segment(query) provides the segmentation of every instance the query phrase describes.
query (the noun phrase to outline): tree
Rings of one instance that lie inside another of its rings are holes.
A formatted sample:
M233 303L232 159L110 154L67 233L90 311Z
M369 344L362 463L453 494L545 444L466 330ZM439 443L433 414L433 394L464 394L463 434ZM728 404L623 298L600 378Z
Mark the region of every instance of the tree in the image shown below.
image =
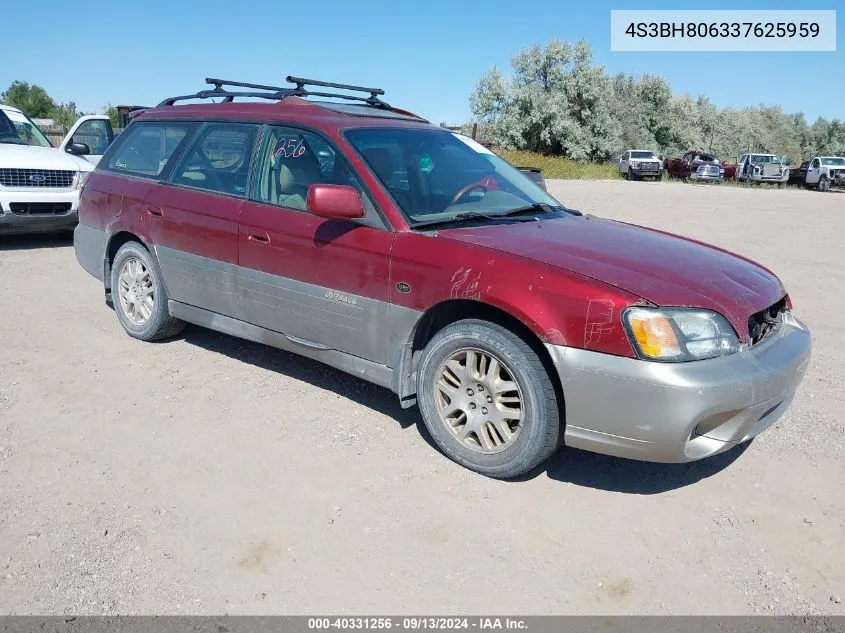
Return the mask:
M522 51L512 59L513 79L508 82L495 66L479 80L470 98L470 109L480 122L489 126L491 140L503 146L564 155L577 159L607 158L617 143L619 126L610 109L611 84L604 67L592 65L592 51L586 42L571 43L553 40L544 46L535 45Z
M845 123L821 118L809 126L802 114L787 114L778 106L761 105L747 108L719 108L704 96L674 95L665 78L649 74L638 76L621 73L609 78L603 66L593 65L591 49L587 43L553 40L544 45L536 44L521 51L511 62L511 77L507 77L494 66L479 79L470 97L470 107L482 137L505 148L525 149L550 154L561 154L574 159L604 159L630 148L654 149L666 154L676 154L691 148L711 149L723 158L736 157L743 150L764 151L790 156L794 161L822 154L845 155Z
M33 118L48 118L56 108L56 104L43 88L37 85L30 86L27 82L13 81L9 88L0 95L0 102L17 108Z
M81 113L77 111L75 102L67 102L56 106L51 113L50 116L57 124L66 127L70 127L81 115Z
M116 128L120 127L120 120L119 113L116 107L110 104L112 103L107 103L103 108L103 112L109 117L112 127Z

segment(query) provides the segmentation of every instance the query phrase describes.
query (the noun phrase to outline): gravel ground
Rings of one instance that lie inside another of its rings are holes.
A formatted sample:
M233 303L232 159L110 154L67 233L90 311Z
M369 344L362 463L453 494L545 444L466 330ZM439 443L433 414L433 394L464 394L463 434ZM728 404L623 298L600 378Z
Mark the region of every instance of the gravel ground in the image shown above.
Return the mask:
M78 267L68 238L0 237L0 612L15 614L249 613L682 614L845 613L845 514L843 489L845 310L842 236L845 231L845 194L619 181L549 183L560 199L581 210L679 232L747 254L779 272L815 338L814 358L792 408L777 426L744 448L692 465L652 465L564 450L545 469L521 482L499 482L473 474L443 458L420 431L416 409L402 411L391 393L307 360L195 327L170 343L146 344L127 337L103 301L100 286Z

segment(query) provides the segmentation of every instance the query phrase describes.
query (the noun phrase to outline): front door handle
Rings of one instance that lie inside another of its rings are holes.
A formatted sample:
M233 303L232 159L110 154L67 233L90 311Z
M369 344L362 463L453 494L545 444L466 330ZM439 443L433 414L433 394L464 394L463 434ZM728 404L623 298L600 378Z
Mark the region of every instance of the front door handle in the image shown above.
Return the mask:
M247 239L252 242L263 245L270 245L270 236L265 232L263 231L249 230Z
M153 207L148 207L147 210L147 214L151 216L158 217L163 217L163 213L161 209Z

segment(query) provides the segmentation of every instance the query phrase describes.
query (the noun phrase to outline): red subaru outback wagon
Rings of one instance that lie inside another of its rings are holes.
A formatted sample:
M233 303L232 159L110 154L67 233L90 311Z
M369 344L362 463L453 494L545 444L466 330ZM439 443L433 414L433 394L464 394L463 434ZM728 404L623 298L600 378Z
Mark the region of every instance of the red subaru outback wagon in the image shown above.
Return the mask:
M106 297L128 335L147 341L173 336L188 322L297 353L393 390L405 407L418 403L425 426L444 453L462 465L495 478L524 474L548 458L561 444L616 456L662 462L683 462L708 457L752 438L776 422L790 404L810 357L811 336L792 312L791 300L776 275L748 259L693 240L570 210L480 143L384 103L381 90L288 77L289 88L208 79L209 90L169 99L138 114L108 150L83 187L74 247L81 266L104 284Z

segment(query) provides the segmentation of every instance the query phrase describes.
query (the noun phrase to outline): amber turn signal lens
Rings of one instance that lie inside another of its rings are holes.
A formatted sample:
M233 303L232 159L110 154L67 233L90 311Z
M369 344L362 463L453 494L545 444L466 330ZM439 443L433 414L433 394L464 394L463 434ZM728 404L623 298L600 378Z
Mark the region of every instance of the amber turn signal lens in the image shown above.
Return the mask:
M647 311L634 311L629 316L628 320L632 334L636 341L643 355L652 358L672 358L682 356L683 352L675 332L668 318L662 315Z

